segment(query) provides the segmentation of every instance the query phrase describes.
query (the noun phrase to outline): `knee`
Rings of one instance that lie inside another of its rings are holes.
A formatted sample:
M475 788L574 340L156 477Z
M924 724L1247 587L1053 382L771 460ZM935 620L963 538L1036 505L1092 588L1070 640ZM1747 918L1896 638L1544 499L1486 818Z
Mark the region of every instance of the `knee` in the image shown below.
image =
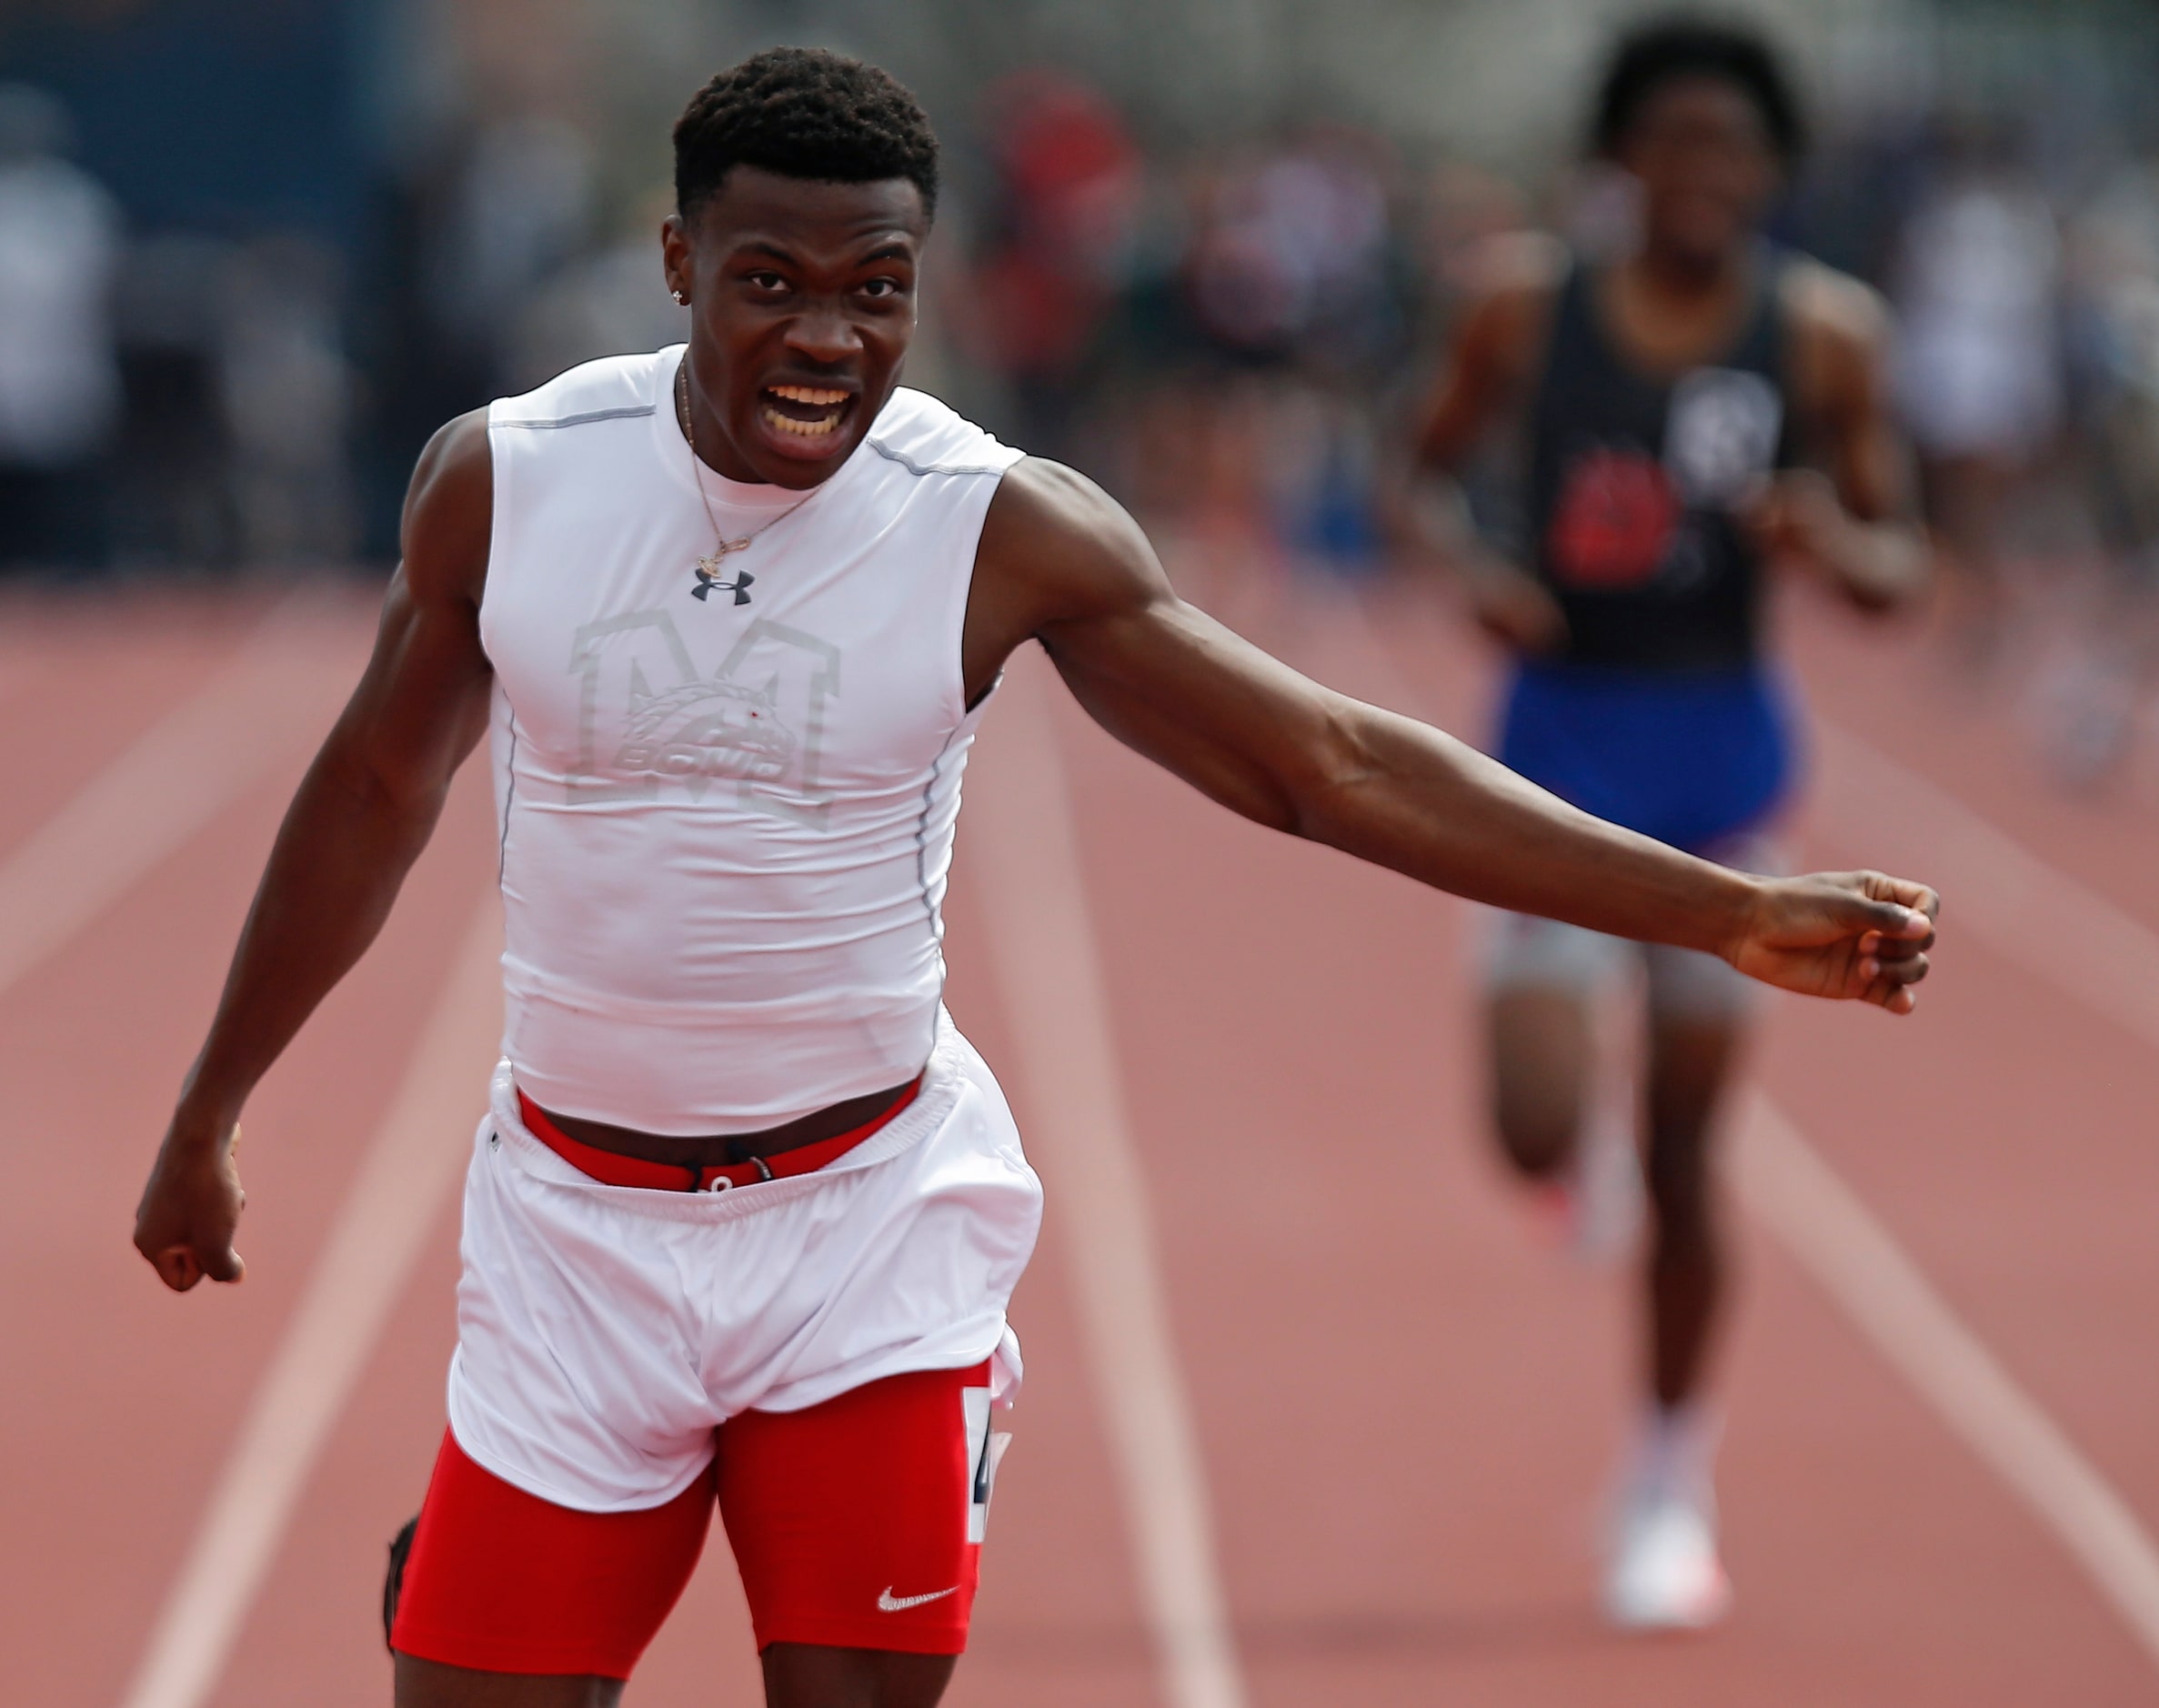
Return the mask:
M1573 1154L1581 1117L1588 1050L1585 1022L1575 1006L1564 1000L1541 996L1501 1000L1493 1012L1491 1094L1493 1126L1503 1155L1514 1170L1531 1178L1548 1176L1563 1167Z

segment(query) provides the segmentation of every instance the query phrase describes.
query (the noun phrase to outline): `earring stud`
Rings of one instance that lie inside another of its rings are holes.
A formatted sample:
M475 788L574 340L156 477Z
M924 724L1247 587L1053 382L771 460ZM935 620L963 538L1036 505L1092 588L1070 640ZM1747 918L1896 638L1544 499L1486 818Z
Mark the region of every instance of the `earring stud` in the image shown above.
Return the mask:
M672 293L674 300L679 305L688 306L688 297L684 291L678 289Z

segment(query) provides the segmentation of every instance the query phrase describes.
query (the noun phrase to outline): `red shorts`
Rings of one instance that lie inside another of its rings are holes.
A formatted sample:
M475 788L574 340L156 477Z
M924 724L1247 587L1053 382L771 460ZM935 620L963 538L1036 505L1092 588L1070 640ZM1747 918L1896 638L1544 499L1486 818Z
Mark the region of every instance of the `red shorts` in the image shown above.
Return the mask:
M640 1512L594 1513L561 1507L519 1490L474 1463L446 1433L412 1544L390 1639L397 1653L471 1670L523 1674L583 1674L626 1680L687 1584L702 1548L716 1499L736 1555L759 1647L786 1643L942 1654L964 1650L995 1457L987 1363L965 1370L911 1372L879 1380L801 1412L739 1413L719 1428L713 1467L668 1504Z

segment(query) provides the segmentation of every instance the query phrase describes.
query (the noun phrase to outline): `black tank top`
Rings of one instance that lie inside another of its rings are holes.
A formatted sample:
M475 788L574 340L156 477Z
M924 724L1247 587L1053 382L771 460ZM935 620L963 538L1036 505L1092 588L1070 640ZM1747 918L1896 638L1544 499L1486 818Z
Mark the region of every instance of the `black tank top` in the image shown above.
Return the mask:
M1756 654L1761 567L1732 509L1763 475L1792 461L1777 258L1764 251L1747 326L1722 362L1692 367L1670 380L1644 376L1620 359L1601 323L1594 298L1595 275L1580 264L1571 269L1556 305L1544 370L1531 409L1527 517L1531 563L1563 608L1571 636L1560 659L1568 664L1662 672L1744 668Z

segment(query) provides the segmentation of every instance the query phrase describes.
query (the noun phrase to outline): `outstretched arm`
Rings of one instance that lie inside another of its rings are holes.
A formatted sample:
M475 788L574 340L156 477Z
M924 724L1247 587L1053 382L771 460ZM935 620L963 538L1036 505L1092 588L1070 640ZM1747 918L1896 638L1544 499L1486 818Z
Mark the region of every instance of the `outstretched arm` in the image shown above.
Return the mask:
M1257 823L1330 845L1454 894L1622 936L1715 952L1754 977L1810 994L1863 999L1902 1014L1925 969L1935 898L1925 887L1866 872L1774 881L1732 872L1582 813L1441 731L1324 688L1258 650L1176 597L1139 527L1099 488L1066 468L1030 459L1007 474L985 526L968 632L970 688L984 684L1005 652L1029 636L1039 639L1080 702L1114 736Z
M472 414L445 427L423 453L406 507L402 562L390 585L373 655L354 695L307 771L282 825L246 924L208 1036L186 1079L138 1210L135 1243L169 1287L185 1291L203 1277L237 1281L244 1267L232 1243L243 1199L231 1151L246 1097L321 1000L376 939L407 873L434 829L455 771L485 728L490 670L477 638L477 613L488 548L492 482L484 415Z

